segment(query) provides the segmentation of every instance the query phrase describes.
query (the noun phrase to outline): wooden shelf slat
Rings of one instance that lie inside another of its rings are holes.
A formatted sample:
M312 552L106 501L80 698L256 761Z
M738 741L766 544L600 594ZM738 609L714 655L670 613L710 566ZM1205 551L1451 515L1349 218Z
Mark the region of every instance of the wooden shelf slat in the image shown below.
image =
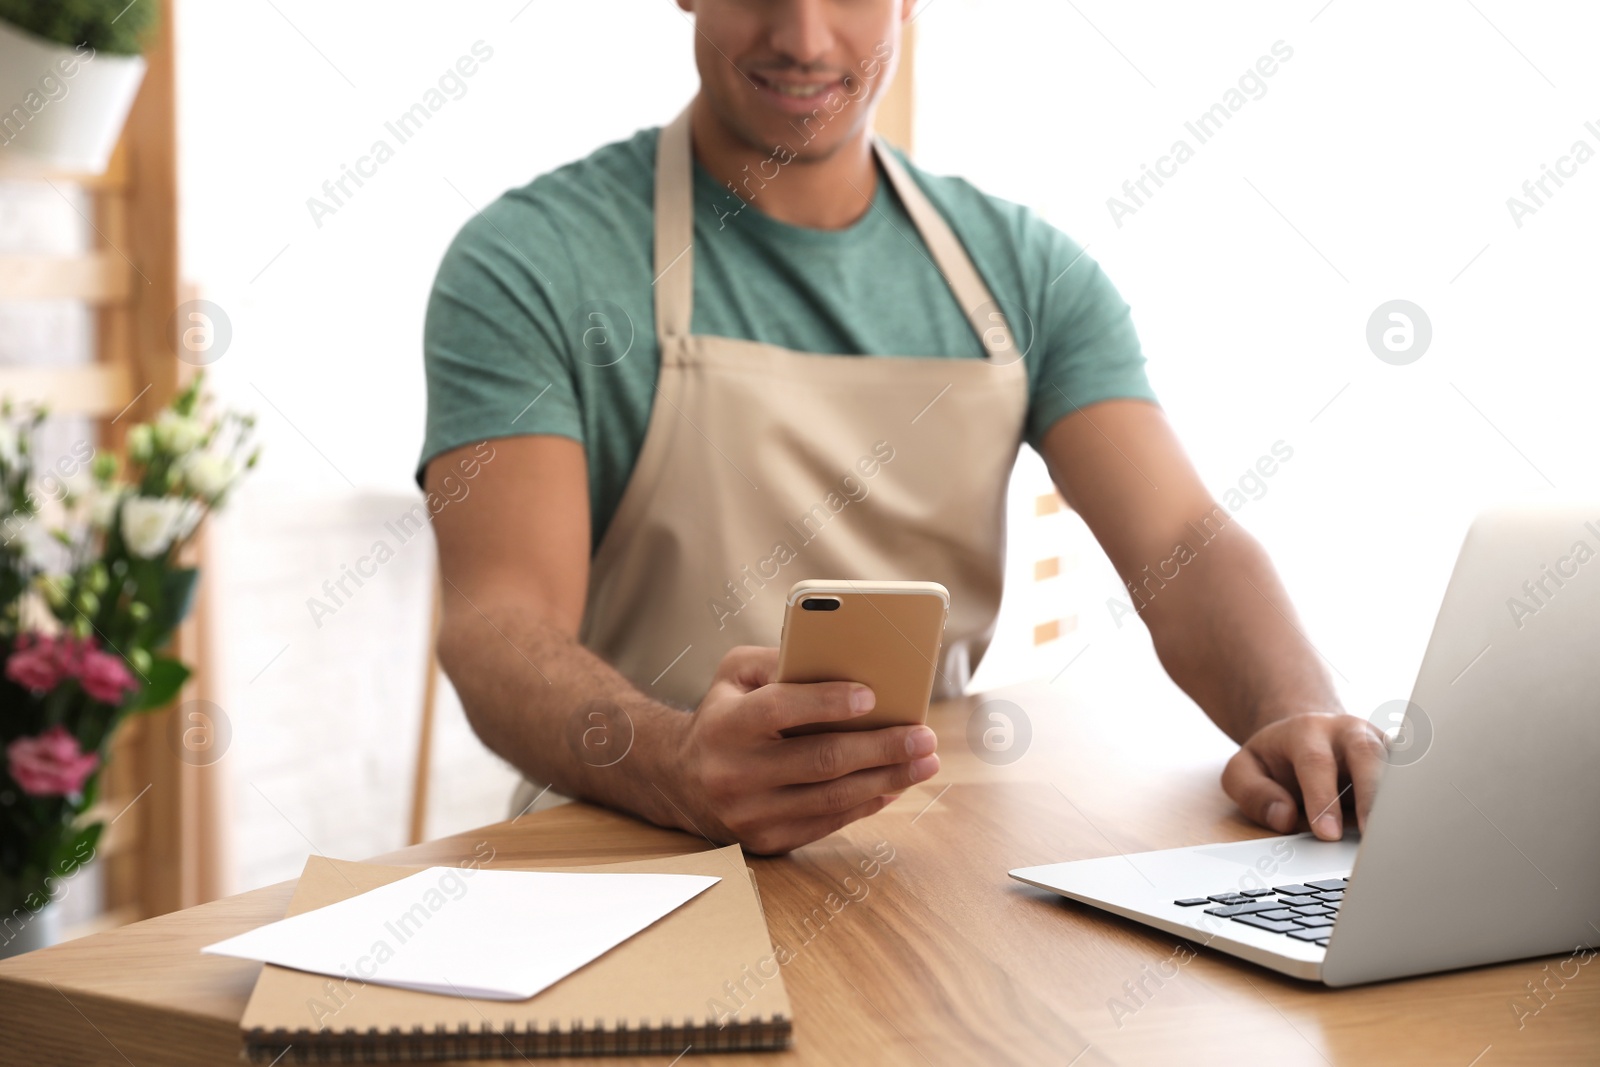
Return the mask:
M80 300L93 304L122 303L129 298L133 268L114 250L106 249L84 255L67 257L37 256L0 256L0 300L37 300L60 299Z
M133 397L126 367L92 364L66 367L0 367L0 395L16 402L26 402L45 406L52 414L70 414L110 418L120 414Z
M40 181L71 185L95 191L120 191L128 186L128 170L124 153L120 145L104 173L99 174L66 170L35 161L12 151L0 150L0 181Z

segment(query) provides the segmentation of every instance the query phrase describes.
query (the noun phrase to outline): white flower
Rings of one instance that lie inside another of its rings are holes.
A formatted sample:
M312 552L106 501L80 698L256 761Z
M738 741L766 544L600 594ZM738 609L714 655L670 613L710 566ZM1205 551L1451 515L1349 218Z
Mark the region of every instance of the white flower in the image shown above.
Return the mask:
M167 497L156 498L132 496L123 503L121 515L121 532L128 549L133 555L145 558L153 558L164 554L176 538L184 534L183 526L188 518L186 502L180 499Z
M88 519L93 528L102 530L110 528L116 516L116 508L124 492L120 488L101 492L94 492L88 496Z
M188 486L201 496L209 500L214 499L230 487L238 473L237 466L231 458L206 452L193 454L182 466L183 477Z
M155 441L173 456L181 456L190 452L199 445L204 436L205 428L196 420L181 415L170 409L161 412L154 426Z
M24 555L32 565L40 569L60 567L63 547L43 524L36 520L28 525L23 533Z
M49 529L39 515L15 510L4 522L4 541L7 546L18 549L24 561L34 569L50 569L60 567L63 547L50 533Z
M94 493L96 486L88 471L83 468L79 468L69 475L63 478L61 482L62 492L64 499L75 502L90 499Z

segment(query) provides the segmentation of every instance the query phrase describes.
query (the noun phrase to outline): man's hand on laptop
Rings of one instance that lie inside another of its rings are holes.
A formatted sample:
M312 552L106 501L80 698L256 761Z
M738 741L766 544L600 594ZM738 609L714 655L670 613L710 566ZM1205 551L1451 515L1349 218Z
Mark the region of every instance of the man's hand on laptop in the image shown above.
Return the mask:
M1223 770L1222 785L1248 818L1281 833L1292 833L1301 822L1301 809L1310 830L1323 840L1338 840L1344 827L1343 805L1348 801L1353 806L1358 828L1362 828L1373 800L1384 761L1385 735L1369 721L1341 712L1314 712L1289 715L1266 724L1247 739Z
M933 776L939 768L934 731L925 726L901 726L856 732L834 731L790 738L781 737L782 730L813 723L847 721L872 709L872 693L867 687L847 682L797 684L775 683L778 649L748 646L731 649L722 660L710 689L678 737L678 776L672 791L683 829L765 854L785 853L882 809L902 791Z

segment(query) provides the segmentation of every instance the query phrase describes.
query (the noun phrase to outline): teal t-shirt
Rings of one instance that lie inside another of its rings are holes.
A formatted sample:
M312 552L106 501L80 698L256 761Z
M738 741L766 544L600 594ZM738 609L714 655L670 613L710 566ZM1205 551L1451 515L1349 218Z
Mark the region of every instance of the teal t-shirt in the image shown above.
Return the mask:
M657 129L647 129L508 192L466 223L444 256L428 305L424 339L428 402L426 433L416 478L438 453L486 439L526 434L561 434L583 443L588 461L593 545L597 547L622 495L646 435L659 365L653 310L653 200ZM694 332L762 342L811 353L982 359L985 351L889 182L880 171L873 207L842 231L790 226L759 211L759 188L747 204L695 162ZM1075 242L1024 207L986 195L962 179L929 175L899 157L956 234L1012 326L1030 384L1025 440L1036 447L1055 420L1083 406L1116 397L1154 401L1129 308L1102 270Z

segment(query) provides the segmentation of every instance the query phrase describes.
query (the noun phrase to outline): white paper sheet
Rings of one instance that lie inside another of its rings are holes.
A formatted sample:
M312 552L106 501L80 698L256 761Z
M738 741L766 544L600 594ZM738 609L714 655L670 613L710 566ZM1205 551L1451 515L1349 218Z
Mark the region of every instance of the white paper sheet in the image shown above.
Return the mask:
M711 876L631 873L565 873L435 867L338 903L279 921L203 948L201 952L256 960L340 978L351 976L379 985L497 1000L526 1000L651 925L721 880Z

